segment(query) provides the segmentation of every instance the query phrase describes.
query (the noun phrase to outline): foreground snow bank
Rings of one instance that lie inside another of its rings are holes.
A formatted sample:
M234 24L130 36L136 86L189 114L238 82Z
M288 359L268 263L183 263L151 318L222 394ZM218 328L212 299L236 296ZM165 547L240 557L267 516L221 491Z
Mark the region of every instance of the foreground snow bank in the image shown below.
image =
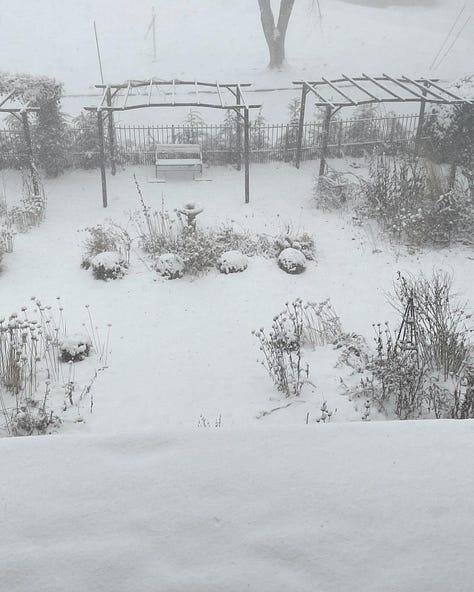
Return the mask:
M348 591L461 592L470 590L474 576L473 551L474 421L333 424L287 429L261 429L234 432L222 429L203 429L186 433L143 434L101 438L62 436L1 440L2 474L0 489L2 534L1 541L2 589L12 592L82 592L86 590L123 592L190 591L256 591L341 592Z

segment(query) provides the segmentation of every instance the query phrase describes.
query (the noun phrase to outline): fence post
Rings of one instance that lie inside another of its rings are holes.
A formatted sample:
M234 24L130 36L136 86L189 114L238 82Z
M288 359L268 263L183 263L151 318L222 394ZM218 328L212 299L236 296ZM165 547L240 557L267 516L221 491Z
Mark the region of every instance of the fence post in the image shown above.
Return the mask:
M242 164L242 139L241 120L240 122L241 114L241 110L237 108L236 129L236 133L237 155L237 170L240 171ZM242 99L239 87L237 85L236 90L236 104L241 106L241 99ZM232 158L232 153L230 154L231 158ZM232 138L232 133L230 135Z
M421 141L421 137L423 129L425 118L426 102L423 98L420 103L420 109L418 118L418 122L416 134L415 139L415 154L418 155L420 148ZM422 91L423 96L426 97L427 93L427 89Z
M339 127L338 135L338 139L337 154L339 158L342 157L342 145L343 127L343 123L341 120Z
M305 83L303 81L302 88L302 93L301 98L300 111L297 142L296 159L295 165L298 170L300 167L301 155L303 134L304 130L305 107L306 101L306 96L307 92Z
M329 142L330 122L331 122L332 110L331 106L327 105L326 108L326 113L323 126L322 139L320 159L319 177L324 176L325 172L326 164L327 151Z
M246 107L244 110L244 150L245 172L245 203L248 204L250 200L249 199L250 194L249 179L250 155L250 130L249 113L249 109Z
M115 139L114 118L113 111L109 109L108 114L108 123L109 149L111 164L111 174L114 175L116 174L115 151ZM111 92L110 88L107 88L106 96L107 106L112 108L112 99Z
M100 159L101 180L102 186L102 197L103 207L106 208L108 204L107 201L107 188L106 177L105 154L104 140L103 117L101 109L97 109L97 120L99 141Z
M288 152L289 148L289 128L290 128L289 124L286 124L285 142L284 151L284 162L288 162L289 160Z

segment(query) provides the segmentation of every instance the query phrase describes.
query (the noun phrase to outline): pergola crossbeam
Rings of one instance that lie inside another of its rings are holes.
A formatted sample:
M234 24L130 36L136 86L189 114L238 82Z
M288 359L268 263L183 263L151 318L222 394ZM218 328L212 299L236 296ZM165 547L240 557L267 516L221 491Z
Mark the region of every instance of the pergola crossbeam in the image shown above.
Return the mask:
M342 74L343 79L349 82L354 86L370 97L376 102L381 102L380 98L373 94L365 88L354 79L344 74Z
M388 88L384 85L383 85L379 79L373 78L363 73L364 80L365 79L370 81L374 84L383 90L387 93L394 97L401 102L405 102L407 100Z
M427 82L431 86L451 97L454 101L445 101L451 103L461 103L474 104L474 99L467 99L455 94L447 89L441 87L434 82L434 81L422 79L422 82Z
M222 96L221 90L219 85L216 81L216 87L218 95L220 101L221 107L225 107Z
M401 88L412 94L416 97L422 100L426 100L426 96L414 90L402 82L389 76L385 74L384 75L385 79L390 81L392 82Z
M434 96L437 99L444 102L446 98L430 89L428 85L419 83L419 82L405 76L403 76L403 79L419 88L422 90L423 98L423 100L427 100L427 96L430 95Z
M357 105L357 102L356 102L352 99L345 93L335 85L335 84L323 77L322 76L322 80L332 88L339 94L345 98L347 100L353 105Z
M316 90L312 84L306 81L303 81L303 83L307 88L308 90L314 94L321 100L324 105L328 105L335 109L336 105L332 102L327 99L323 96Z
M12 91L5 97L0 101L0 107L1 107L5 104L15 95L15 91Z

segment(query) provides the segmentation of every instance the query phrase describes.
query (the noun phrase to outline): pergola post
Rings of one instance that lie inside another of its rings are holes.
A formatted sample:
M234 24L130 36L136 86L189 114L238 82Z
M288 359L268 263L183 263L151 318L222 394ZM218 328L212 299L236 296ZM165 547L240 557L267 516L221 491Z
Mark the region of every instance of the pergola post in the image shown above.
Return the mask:
M331 106L327 105L326 108L326 112L323 124L322 140L321 147L320 160L319 177L324 176L325 172L326 164L327 151L329 142L329 137L331 117L333 112Z
M250 187L249 180L250 176L249 172L250 162L250 128L249 113L249 109L246 107L244 110L244 152L245 174L245 203L248 204L250 200Z
M102 193L102 197L103 207L106 208L108 204L107 201L107 193L106 170L106 162L105 153L104 138L103 115L101 109L97 109L97 119L99 142L99 155L101 175Z
M108 114L108 136L109 150L111 165L111 174L114 175L116 174L115 151L115 135L114 118L113 111L109 109ZM110 88L107 88L106 97L107 106L112 108L112 97Z
M307 91L305 83L303 83L302 86L301 102L300 107L299 121L297 142L296 159L295 164L297 169L299 169L301 160L302 144L304 128L305 110L306 99Z
M237 154L237 170L240 171L242 166L242 133L241 126L240 109L238 109L237 114L236 134ZM241 99L242 99L240 90L237 85L235 94L236 98L236 105L241 105Z
M418 155L420 148L421 142L421 138L423 130L425 120L426 102L425 100L421 100L420 104L420 108L419 112L417 129L415 139L415 154ZM426 89L422 91L423 96L426 97L427 93Z
M31 172L34 194L37 195L39 194L39 186L37 177L37 173L36 169L34 165L34 158L32 142L27 111L21 111L21 117L26 147L27 152L28 166Z

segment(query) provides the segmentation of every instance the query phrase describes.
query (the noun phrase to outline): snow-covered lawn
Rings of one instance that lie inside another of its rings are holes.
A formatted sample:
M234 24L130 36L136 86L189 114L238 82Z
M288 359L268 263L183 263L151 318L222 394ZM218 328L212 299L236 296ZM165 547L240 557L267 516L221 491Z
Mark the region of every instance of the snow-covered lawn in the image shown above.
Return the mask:
M11 592L126 592L249 591L262 592L382 592L471 592L474 575L473 552L474 422L431 421L315 425L298 427L230 430L226 428L176 432L161 428L148 432L139 428L130 435L2 440L2 479L0 483L2 588Z

